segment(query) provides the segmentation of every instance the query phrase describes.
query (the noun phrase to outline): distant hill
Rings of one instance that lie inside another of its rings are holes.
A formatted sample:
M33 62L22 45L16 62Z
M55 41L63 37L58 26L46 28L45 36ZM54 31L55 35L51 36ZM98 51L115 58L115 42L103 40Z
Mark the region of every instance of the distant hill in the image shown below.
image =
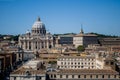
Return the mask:
M19 35L6 35L0 34L0 40L4 40L5 37L10 37L5 39L7 40L11 40L18 41L18 39ZM94 34L98 36L100 38L118 38L119 36L112 35L108 35L102 34L92 32L89 34ZM54 34L54 36L65 35L72 35L70 34L74 35L77 33L65 33L63 34Z
M91 34L95 34L96 35L100 38L118 38L119 36L112 35L108 35L102 34L91 32Z
M18 39L19 35L6 35L0 34L0 40L11 40L18 41Z
M118 38L119 36L112 35L108 35L102 34L92 32L89 34L94 34L98 36L100 38ZM55 36L64 35L71 35L71 34L75 35L77 33L66 33L62 34L54 34Z
M65 35L75 35L77 33L66 33L62 34L54 34L54 36Z

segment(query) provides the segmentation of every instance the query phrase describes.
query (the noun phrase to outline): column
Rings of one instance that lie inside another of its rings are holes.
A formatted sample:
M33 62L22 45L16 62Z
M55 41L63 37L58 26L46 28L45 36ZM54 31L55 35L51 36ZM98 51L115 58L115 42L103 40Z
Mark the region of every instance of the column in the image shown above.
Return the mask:
M51 47L53 47L53 40L51 40Z
M47 49L49 49L49 42L50 41L46 40L47 45Z
M39 43L40 48L41 50L41 40Z
M39 50L39 41L37 41L37 50Z
M31 50L33 50L33 42L31 40Z
M35 42L33 40L33 50L35 50Z
M27 50L29 50L29 41L27 41Z
M27 51L27 41L25 41L25 48Z
M23 41L23 49L25 49L25 41Z
M45 47L45 40L44 42L44 49Z

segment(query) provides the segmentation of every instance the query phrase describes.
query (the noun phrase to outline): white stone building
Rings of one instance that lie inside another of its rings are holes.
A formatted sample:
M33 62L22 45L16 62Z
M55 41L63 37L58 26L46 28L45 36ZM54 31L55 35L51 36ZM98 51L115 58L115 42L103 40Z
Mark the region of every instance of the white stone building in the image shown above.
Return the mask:
M19 46L25 50L32 50L33 52L33 50L48 49L52 47L53 47L53 36L49 33L46 32L46 29L44 23L40 20L39 16L37 20L34 24L33 24L31 32L29 31L26 32L26 34L20 35L19 38Z
M96 69L96 61L95 57L87 56L88 57L84 56L62 56L58 58L57 63L59 69Z
M49 76L50 80L118 80L120 79L119 74L116 70L115 72L114 65L115 67L114 61L108 58L104 59L101 62L101 59L99 58L88 56L62 56L58 58L57 64L58 66L58 70L56 71L52 71L47 73Z
M103 69L99 70L101 69L61 69L61 70L54 72L56 71L50 72L48 72L49 78L49 80L120 80L119 75L120 74L116 71L115 70Z
M81 29L80 33L74 36L73 39L73 44L74 44L76 48L80 45L84 46L88 46L90 44L98 44L97 37L97 35L86 33L85 35L82 29Z
M60 56L59 58L58 56L57 65L59 69L114 69L115 71L115 63L113 59L109 58L99 58L91 56Z

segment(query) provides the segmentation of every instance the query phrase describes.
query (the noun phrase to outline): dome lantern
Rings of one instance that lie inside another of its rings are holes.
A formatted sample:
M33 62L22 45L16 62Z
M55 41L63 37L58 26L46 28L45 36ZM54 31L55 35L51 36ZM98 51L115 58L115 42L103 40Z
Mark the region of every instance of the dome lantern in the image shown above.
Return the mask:
M39 16L37 20L37 21L41 21Z

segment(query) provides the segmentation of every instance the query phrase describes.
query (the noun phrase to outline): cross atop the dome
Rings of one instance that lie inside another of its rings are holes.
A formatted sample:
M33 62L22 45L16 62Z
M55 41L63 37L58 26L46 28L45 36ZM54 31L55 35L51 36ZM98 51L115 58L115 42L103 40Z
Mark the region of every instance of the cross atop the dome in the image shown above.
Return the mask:
M39 15L37 21L41 21Z

